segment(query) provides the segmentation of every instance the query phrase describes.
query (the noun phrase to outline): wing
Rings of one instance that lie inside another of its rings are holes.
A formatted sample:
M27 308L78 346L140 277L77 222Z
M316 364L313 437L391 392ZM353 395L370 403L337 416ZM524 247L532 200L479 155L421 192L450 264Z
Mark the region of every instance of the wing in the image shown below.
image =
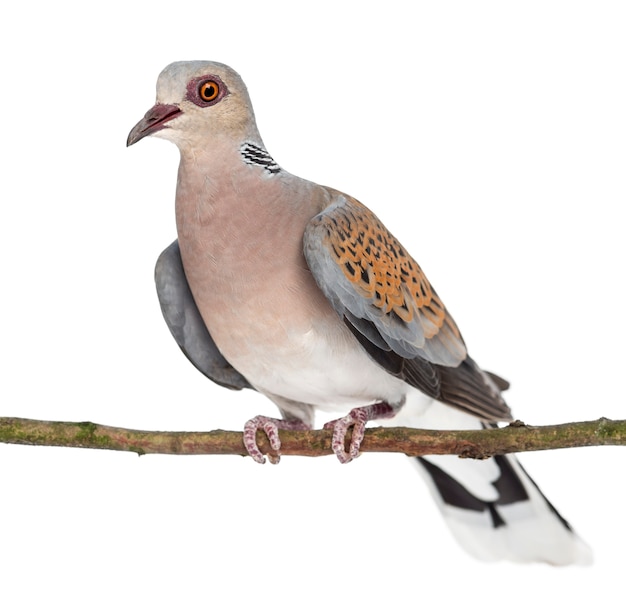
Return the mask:
M373 359L388 371L435 398L468 411L483 419L492 421L510 419L510 412L495 381L469 357L459 329L417 263L370 210L353 198L331 191L336 201L310 220L304 235L304 253L315 280L335 309Z
M159 301L164 318L175 340L192 364L207 377L218 384L227 388L238 390L251 387L245 378L232 367L219 351L204 323L189 288L182 264L178 242L174 242L162 252L157 261L155 269L155 279Z

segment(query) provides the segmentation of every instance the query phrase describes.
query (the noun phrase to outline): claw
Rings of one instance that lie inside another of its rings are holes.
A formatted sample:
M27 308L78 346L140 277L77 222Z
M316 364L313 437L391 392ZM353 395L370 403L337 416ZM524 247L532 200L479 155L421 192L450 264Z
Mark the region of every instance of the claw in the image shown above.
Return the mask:
M256 440L256 434L260 429L267 435L272 451L267 456L271 464L278 464L280 460L280 451L281 443L278 432L279 428L289 430L307 430L311 427L300 420L279 420L259 415L247 421L244 427L243 439L244 445L249 455L258 463L264 464L266 461L265 457L258 447Z
M341 463L348 463L360 455L360 448L364 435L367 422L373 420L393 417L397 411L387 403L383 402L367 406L352 409L349 414L342 418L328 422L324 425L324 429L333 429L332 444L332 449ZM346 438L348 429L353 426L352 435L348 451L346 451Z

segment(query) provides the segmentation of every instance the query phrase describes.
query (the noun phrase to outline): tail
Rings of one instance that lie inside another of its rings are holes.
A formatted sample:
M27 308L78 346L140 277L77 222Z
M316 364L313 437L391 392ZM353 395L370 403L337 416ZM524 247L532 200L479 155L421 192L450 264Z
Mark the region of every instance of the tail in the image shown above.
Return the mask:
M468 553L484 561L508 560L518 562L543 562L555 565L588 564L592 562L591 551L543 494L512 454L484 460L463 459L453 456L427 456L415 459L416 464L426 480L454 536ZM477 429L485 426L477 419L451 407L434 402L419 418L411 412L409 404L401 424L414 427L444 429Z
M590 564L592 560L591 551L542 493L514 456L506 455L483 461L433 456L416 459L452 532L463 548L470 554L484 561L508 560L516 562L544 562L555 565ZM493 467L486 469L490 474L495 469L494 480L484 480L480 487L477 478L487 473L477 468L471 468L470 464L487 464ZM450 470L453 465L457 466L454 470L466 475L465 485L456 479ZM475 482L473 489L466 485Z

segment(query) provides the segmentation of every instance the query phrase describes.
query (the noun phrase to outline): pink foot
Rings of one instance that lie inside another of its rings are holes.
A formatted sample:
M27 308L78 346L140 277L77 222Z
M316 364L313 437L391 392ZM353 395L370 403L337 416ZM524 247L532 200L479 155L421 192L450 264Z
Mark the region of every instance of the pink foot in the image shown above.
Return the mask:
M364 435L365 427L367 422L373 420L393 417L397 411L392 408L388 403L382 402L371 405L352 409L347 416L339 419L328 422L324 425L324 429L333 429L332 444L332 448L341 463L347 463L351 461L359 455L361 445ZM347 432L350 426L353 426L353 430L349 450L347 453L345 443Z
M258 447L256 440L256 435L257 431L261 430L267 435L272 449L274 453L268 455L270 463L275 464L279 463L280 459L280 455L279 451L281 446L278 429L291 430L307 430L311 427L302 421L297 419L289 420L281 420L259 415L247 421L244 427L243 441L248 454L258 463L264 464L266 460L263 454Z

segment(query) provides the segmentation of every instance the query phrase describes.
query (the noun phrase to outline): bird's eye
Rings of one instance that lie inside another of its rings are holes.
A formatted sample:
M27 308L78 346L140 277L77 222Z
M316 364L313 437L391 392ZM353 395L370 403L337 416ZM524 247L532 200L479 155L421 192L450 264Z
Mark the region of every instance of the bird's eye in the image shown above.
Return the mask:
M219 93L220 89L218 83L213 80L202 81L198 89L199 98L207 103L216 99Z

